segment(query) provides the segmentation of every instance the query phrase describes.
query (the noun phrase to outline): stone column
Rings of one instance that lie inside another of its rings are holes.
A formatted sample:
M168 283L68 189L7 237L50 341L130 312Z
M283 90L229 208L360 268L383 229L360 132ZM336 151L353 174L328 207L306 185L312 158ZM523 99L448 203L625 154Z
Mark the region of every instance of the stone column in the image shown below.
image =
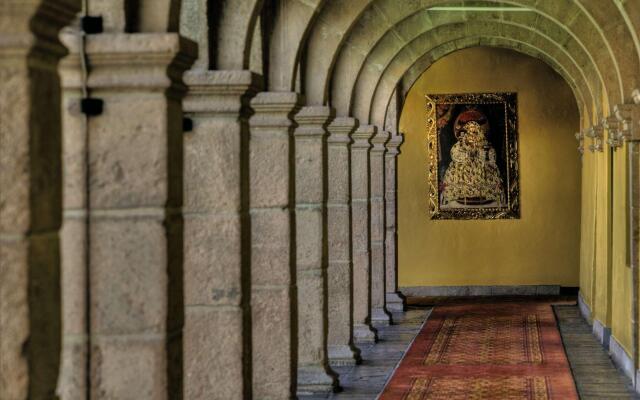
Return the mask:
M353 302L352 298L353 276L353 268L351 252L350 161L350 145L352 141L350 136L357 126L357 121L352 118L336 118L328 127L329 135L328 140L328 186L327 191L328 273L328 352L331 366L354 365L360 362L360 351L353 345Z
M63 221L61 233L61 274L63 335L61 367L58 386L58 394L63 399L73 399L87 397L88 318L87 307L88 286L87 254L88 205L87 198L87 116L81 113L80 105L83 81L79 51L82 45L81 33L76 29L66 28L60 36L71 53L61 61L59 69L62 87L63 165Z
M58 31L71 21L79 8L79 1L67 0L0 1L0 80L2 87L0 91L0 398L13 400L30 399L49 399L54 397L60 364L61 338L61 310L59 232L62 214L61 127L61 94L57 68L60 58L65 55L65 49L58 40Z
M386 307L388 311L395 311L400 312L404 310L404 299L398 291L397 280L398 271L397 260L397 159L399 152L399 147L403 141L403 134L392 135L386 146L387 150L385 154L385 212L386 216L385 221L386 232L385 241L385 277Z
M377 339L375 330L371 326L371 266L370 243L370 196L369 151L371 147L370 139L376 133L376 127L371 125L362 125L351 135L354 141L351 147L351 208L353 275L353 309L354 339L355 343L368 342L375 342Z
M326 394L332 392L337 385L337 380L328 365L327 350L327 280L327 264L326 251L327 245L326 224L326 126L335 113L330 107L317 107L303 107L295 116L295 120L298 125L294 132L295 142L295 199L297 287L298 353L297 393L301 395Z
M250 397L251 377L247 363L250 359L251 334L249 301L250 251L248 247L249 227L248 202L248 102L258 89L261 78L249 71L204 71L188 71L183 79L190 89L183 103L185 114L193 120L193 131L184 134L184 248L185 316L184 339L184 393L186 399L241 399Z
M251 243L251 285L252 345L253 399L283 399L295 397L295 372L297 345L295 331L296 322L295 261L295 242L292 237L294 230L292 211L294 199L292 175L293 169L292 116L299 107L299 95L292 92L261 92L250 102L255 113L250 119L249 169L250 181Z
M183 239L182 230L183 167L182 98L186 90L180 79L193 60L197 50L194 43L173 34L101 34L88 36L86 47L91 69L88 82L93 96L104 100L104 113L89 119L88 162L89 200L90 330L91 399L160 399L177 398L181 395L183 303L182 282Z
M372 147L370 153L370 194L371 202L370 207L371 231L371 320L373 325L387 325L391 323L391 317L386 309L385 298L386 291L385 286L385 215L385 205L384 201L385 191L385 145L391 135L385 131L381 131L371 138Z

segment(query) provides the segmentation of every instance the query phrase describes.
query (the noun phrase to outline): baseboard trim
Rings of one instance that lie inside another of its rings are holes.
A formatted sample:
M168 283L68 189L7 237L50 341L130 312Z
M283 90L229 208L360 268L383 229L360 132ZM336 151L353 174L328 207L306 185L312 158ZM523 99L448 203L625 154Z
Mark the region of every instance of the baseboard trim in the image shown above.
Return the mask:
M504 286L432 286L402 287L398 289L406 296L430 297L435 296L505 296L522 295L526 296L543 295L560 295L560 285L506 285Z
M593 324L592 315L590 308L584 299L581 292L579 292L578 297L578 303L579 309L584 319L591 325Z
M633 381L635 368L634 368L632 359L631 358L624 349L615 338L614 336L610 336L609 341L609 353L616 367L622 371Z
M597 319L593 319L592 327L592 331L594 335L602 346L604 348L609 351L609 347L611 335L611 328L605 326L602 322Z

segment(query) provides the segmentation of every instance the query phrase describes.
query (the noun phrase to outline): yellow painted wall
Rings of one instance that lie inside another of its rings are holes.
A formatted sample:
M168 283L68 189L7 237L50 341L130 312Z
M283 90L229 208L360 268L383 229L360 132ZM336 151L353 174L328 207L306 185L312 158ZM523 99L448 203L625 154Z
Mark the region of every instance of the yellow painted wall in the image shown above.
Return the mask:
M632 352L631 307L632 291L631 287L632 281L631 270L628 264L627 248L627 177L626 172L627 166L626 147L620 148L613 153L612 198L612 246L611 250L612 258L611 322L612 336L619 342L630 356Z
M406 135L398 162L398 214L399 286L559 284L565 286L578 286L580 279L579 273L581 198L581 181L580 160L574 135L579 128L579 115L573 94L563 79L543 62L508 50L478 47L458 51L439 60L424 73L408 93L400 120L400 131ZM493 91L518 91L521 194L521 220L474 221L430 220L427 202L427 157L425 119L425 93L488 92Z

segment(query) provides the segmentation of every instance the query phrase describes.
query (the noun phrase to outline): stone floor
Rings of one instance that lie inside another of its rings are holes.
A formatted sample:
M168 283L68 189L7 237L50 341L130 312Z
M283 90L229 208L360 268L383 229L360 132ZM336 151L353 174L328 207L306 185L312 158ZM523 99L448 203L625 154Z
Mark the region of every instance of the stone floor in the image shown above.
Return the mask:
M363 363L354 367L334 367L340 375L342 392L332 394L328 397L304 397L300 399L375 400L379 395L409 346L417 334L430 313L431 308L413 308L404 313L394 313L395 325L379 328L379 342L374 345L361 346ZM591 332L591 328L580 315L576 305L559 305L554 307L569 360L579 393L582 400L625 399L640 399L631 389L631 381L618 370L614 366L606 351L600 346Z
M424 308L420 309L411 309L404 313L393 313L394 324L386 327L378 327L378 334L379 340L376 344L360 345L363 363L354 367L333 367L340 375L341 392L332 394L328 397L300 397L305 400L312 399L366 400L374 400L382 390L411 343L420 330L431 309Z
M578 391L582 400L619 399L640 399L640 396L633 394L631 380L615 367L606 351L597 341L592 333L592 329L582 317L577 306L560 305L562 306L554 306L565 348L572 370Z

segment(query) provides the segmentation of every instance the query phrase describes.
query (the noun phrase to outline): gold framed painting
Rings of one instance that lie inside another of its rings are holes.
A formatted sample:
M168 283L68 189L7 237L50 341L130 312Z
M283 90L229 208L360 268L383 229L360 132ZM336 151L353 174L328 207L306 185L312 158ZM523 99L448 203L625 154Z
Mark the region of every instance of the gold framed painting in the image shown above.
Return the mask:
M428 144L429 209L432 219L514 219L520 217L520 198L517 99L517 93L473 93L469 94L426 94L426 113Z

